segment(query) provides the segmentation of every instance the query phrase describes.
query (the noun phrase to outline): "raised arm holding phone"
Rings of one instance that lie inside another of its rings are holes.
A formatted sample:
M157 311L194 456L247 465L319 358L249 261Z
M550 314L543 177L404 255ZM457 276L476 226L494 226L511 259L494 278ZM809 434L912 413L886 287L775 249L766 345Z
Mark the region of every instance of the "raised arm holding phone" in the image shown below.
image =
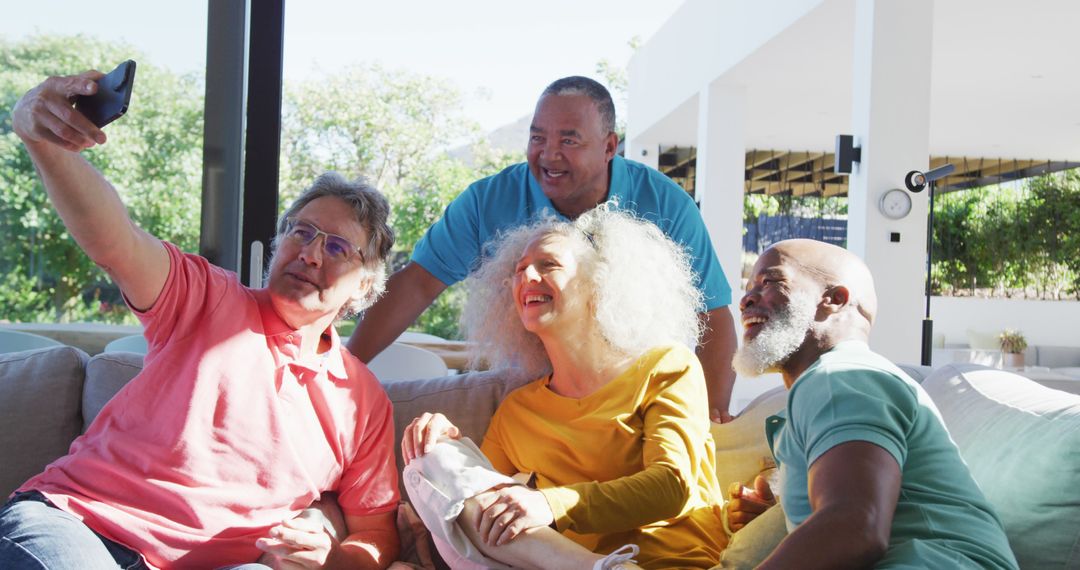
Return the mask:
M69 77L52 77L33 89L17 103L13 113L13 130L22 140L34 163L52 203L80 248L115 281L135 309L146 309L152 305L163 287L169 266L167 254L160 240L135 226L115 189L79 152L107 141L107 135L88 118L72 107L72 98L96 94L98 87L96 81L106 76L100 72L92 71Z

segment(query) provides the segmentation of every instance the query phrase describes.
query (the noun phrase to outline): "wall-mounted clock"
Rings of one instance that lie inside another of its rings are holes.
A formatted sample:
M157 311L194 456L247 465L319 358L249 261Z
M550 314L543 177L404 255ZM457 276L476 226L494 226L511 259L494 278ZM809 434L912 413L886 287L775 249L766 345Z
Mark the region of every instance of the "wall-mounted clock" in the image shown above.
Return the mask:
M906 216L910 213L912 206L912 201L909 193L901 189L891 189L882 194L878 204L880 212L885 216L892 219L900 219Z

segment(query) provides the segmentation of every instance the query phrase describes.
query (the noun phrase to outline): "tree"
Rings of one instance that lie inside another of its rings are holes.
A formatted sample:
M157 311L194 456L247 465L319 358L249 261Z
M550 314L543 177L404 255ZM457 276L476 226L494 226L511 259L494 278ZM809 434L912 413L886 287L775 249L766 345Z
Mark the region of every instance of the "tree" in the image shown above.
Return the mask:
M47 76L76 73L92 67L108 71L124 59L135 58L139 67L129 113L105 129L110 139L107 145L83 153L117 188L135 221L148 231L189 251L198 246L201 176L203 86L196 76L179 76L154 65L130 45L100 41L83 36L38 36L14 43L0 40L0 181L0 224L7 239L0 243L0 273L5 288L0 294L0 320L70 321L79 320L134 321L105 274L84 255L71 238L48 201L27 153L12 131L10 111L20 96Z
M334 170L351 175L364 175L381 189L398 188L408 183L439 151L469 139L477 133L476 125L461 115L462 98L447 81L403 71L387 70L377 65L348 67L340 71L296 85L286 85L283 113L283 159L282 186L296 193L323 171Z
M134 321L107 276L86 257L68 235L49 202L25 150L11 130L10 111L19 97L47 75L66 75L92 67L107 70L129 57L139 62L130 113L106 128L109 144L84 153L88 160L114 183L135 222L153 234L173 242L186 251L197 250L201 194L203 85L199 76L179 76L157 67L131 46L79 36L40 36L14 43L0 41L0 191L0 225L8 239L0 243L0 320L65 321L81 320ZM498 153L481 142L476 125L461 114L461 95L444 80L373 66L356 66L320 80L285 86L283 113L282 204L287 204L320 173L330 170L369 177L388 196L392 205L392 224L398 235L394 264L401 266L424 231L440 216L447 204L471 182L520 159L521 153ZM456 336L462 293L454 288L421 318L421 328L445 336ZM447 156L448 147L473 143L474 167Z
M616 109L616 124L615 129L620 139L624 138L626 129L626 114L629 83L628 73L625 67L619 67L606 58L602 58L595 66L595 70L607 87L612 96ZM633 36L625 43L632 53L636 52L642 43L640 36Z
M472 182L519 160L521 155L496 152L480 140L478 126L462 114L462 95L447 81L403 71L388 70L374 65L349 67L344 70L297 86L286 85L283 118L282 192L284 205L320 173L333 169L349 176L364 175L386 194L392 205L391 225L396 233L392 270L407 262L415 243L442 214L447 204ZM416 327L426 332L449 338L459 338L458 319L464 295L457 285L445 292L418 320ZM446 154L451 147L471 143L474 167Z
M934 276L942 291L947 293L968 290L973 294L978 287L995 289L993 294L1007 296L1020 295L1059 299L1071 295L1080 298L1080 259L1075 253L1080 250L1080 173L1074 170L1034 178L1018 183L1001 184L946 194L936 199L934 237Z

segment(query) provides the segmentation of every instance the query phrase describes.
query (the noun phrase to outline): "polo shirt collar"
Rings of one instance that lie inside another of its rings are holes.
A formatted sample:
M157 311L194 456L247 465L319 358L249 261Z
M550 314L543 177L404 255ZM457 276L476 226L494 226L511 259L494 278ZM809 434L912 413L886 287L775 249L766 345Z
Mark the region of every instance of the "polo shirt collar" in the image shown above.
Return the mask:
M606 201L614 199L620 204L627 204L626 194L628 187L627 181L629 176L625 159L616 154L609 163L609 186ZM534 211L550 213L561 220L569 219L558 211L550 200L545 194L526 163L525 166L529 192L537 206Z
M607 201L615 201L621 205L628 204L627 191L629 187L628 180L629 177L627 163L625 159L619 155L615 155L609 164L609 185Z
M267 290L261 289L253 292L257 301L263 326L263 332L275 345L279 345L291 342L285 338L292 334L300 335L297 331L282 319L274 309ZM331 344L330 349L324 354L315 356L311 361L295 363L316 370L324 367L329 375L338 381L347 380L348 376L342 354L340 337L334 326L330 325L323 334L329 333Z

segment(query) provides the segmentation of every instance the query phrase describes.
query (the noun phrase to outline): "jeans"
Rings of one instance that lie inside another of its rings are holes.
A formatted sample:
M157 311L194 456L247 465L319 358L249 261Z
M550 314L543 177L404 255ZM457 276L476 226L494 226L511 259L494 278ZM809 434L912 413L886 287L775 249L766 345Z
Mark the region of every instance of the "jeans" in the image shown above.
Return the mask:
M54 506L39 492L32 491L16 494L0 510L0 568L7 570L100 570L145 570L147 567L138 553L96 533L74 516Z

